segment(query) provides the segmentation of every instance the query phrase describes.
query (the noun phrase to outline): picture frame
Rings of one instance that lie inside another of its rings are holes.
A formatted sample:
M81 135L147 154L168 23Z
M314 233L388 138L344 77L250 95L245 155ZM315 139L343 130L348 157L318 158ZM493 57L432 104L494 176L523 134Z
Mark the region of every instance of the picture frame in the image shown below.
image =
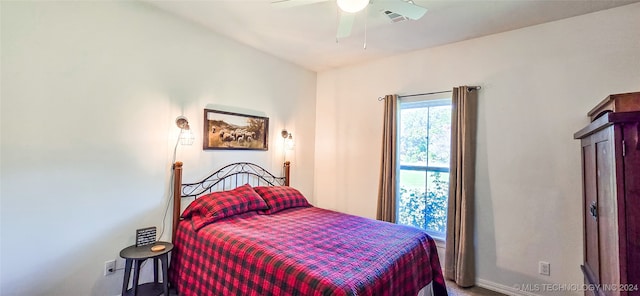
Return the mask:
M155 243L157 239L156 238L156 227L146 227L148 228L137 229L136 232L136 247L139 247Z
M265 117L236 113L211 109L204 109L203 150L268 150L268 144L269 118Z

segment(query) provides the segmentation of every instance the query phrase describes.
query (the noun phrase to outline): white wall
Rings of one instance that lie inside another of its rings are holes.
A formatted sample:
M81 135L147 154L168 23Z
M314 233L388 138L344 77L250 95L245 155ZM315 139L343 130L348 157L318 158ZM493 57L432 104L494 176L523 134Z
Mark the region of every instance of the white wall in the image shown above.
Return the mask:
M407 94L446 90L459 85L480 85L477 158L476 219L477 276L481 284L515 294L514 285L551 283L580 284L584 281L578 268L582 258L581 185L580 143L572 138L574 133L588 123L586 113L608 94L640 90L640 3L605 11L389 58L368 63L319 73L316 104L316 199L319 206L373 218L376 210L383 104L376 99L386 94ZM537 267L540 260L551 262L551 277L538 275ZM540 290L538 294L555 294ZM555 292L562 296L568 292Z
M150 226L161 227L166 204L174 144L178 133L174 120L179 115L187 115L197 136L193 146L178 146L177 159L185 162L185 180L195 180L215 168L236 160L251 160L279 172L283 157L281 129L286 126L296 138L296 149L287 156L293 163L292 184L313 199L313 177L316 74L234 42L142 3L133 1L95 2L68 1L61 2L1 1L1 144L1 212L0 295L116 295L120 293L123 271L107 277L102 275L104 261L116 258L122 248L134 243L135 229ZM217 106L270 117L270 151L202 151L203 108ZM162 239L170 239L168 229Z

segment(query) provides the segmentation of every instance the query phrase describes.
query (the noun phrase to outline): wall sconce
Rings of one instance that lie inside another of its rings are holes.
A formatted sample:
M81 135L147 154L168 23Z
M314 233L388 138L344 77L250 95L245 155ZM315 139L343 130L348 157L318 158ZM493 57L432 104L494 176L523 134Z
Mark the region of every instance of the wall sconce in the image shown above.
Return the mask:
M176 125L181 129L179 137L179 142L183 145L192 145L195 139L195 138L190 128L187 118L183 116L180 116L176 118Z
M292 138L292 134L290 132L286 141L285 140L287 149L292 150L294 149L295 145L295 144Z
M292 134L290 133L285 129L283 129L281 133L281 135L283 138L284 143L284 147L288 150L293 150L295 146L295 142L293 141Z

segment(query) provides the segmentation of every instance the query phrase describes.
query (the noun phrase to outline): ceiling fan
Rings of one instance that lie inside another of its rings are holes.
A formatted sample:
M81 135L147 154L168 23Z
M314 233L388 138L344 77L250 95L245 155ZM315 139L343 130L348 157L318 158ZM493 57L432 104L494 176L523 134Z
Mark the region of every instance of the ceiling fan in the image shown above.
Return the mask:
M336 1L339 8L339 15L338 26L336 36L336 40L347 37L351 34L352 29L356 14L368 7L383 12L393 20L396 18L405 18L414 20L418 20L426 13L427 9L418 5L414 4L412 0L274 0L271 2L274 7L285 8L306 5L321 2Z

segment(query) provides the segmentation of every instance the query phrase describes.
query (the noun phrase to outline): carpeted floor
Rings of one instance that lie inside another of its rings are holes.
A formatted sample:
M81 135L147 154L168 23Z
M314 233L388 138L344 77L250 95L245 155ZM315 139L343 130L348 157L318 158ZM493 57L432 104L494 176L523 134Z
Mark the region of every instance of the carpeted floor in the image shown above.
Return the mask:
M449 296L505 296L504 294L492 291L482 288L478 287L464 288L458 287L454 282L450 281L446 281L447 289Z

